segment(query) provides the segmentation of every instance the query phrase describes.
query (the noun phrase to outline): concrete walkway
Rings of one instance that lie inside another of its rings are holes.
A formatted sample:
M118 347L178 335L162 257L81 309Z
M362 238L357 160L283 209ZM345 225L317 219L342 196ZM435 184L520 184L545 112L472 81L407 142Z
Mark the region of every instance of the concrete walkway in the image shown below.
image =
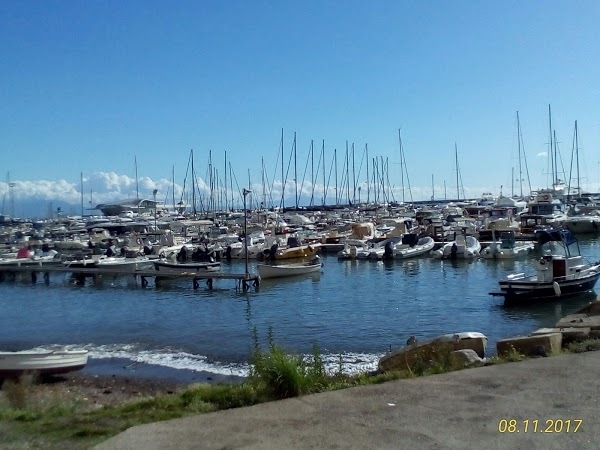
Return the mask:
M505 448L543 449L596 448L600 445L600 409L598 403L600 392L600 351L581 354L559 356L467 370L440 375L397 381L286 400L134 427L99 445L97 449L222 449L245 448L261 449L354 448L366 449L401 448L482 448L488 449ZM518 432L499 432L500 420L516 420ZM548 424L553 431L562 427L562 432L544 433ZM533 432L534 420L538 420L537 432Z

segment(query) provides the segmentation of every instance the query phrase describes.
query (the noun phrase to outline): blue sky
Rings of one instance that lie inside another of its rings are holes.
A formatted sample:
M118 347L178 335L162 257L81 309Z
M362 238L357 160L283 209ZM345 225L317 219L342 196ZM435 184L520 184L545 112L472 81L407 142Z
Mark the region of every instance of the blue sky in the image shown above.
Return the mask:
M328 177L334 148L338 151L340 180L346 141L355 145L357 167L366 143L372 156L388 157L390 184L400 186L398 131L401 127L405 153L414 199L430 198L433 174L437 198L443 195L444 180L450 197L455 196L454 146L456 142L466 196L476 196L485 191L510 193L513 166L518 173L516 110L520 115L525 150L533 189L547 186L548 103L552 105L553 120L565 168L570 164L574 121L578 119L582 185L596 191L600 183L600 64L600 36L597 32L600 4L595 1L464 2L379 1L375 2L157 1L17 1L0 3L0 46L3 63L0 73L0 150L3 172L0 176L0 195L6 195L5 172L16 183L14 197L39 196L51 201L53 195L76 204L81 172L85 178L84 191L94 191L97 199L135 196L135 157L143 196L158 188L159 197L167 191L174 165L178 193L183 186L190 149L194 149L197 175L205 178L209 149L222 178L225 150L240 185L250 177L255 187L261 180L261 156L272 181L283 127L286 161L296 132L299 177L303 175L311 139L319 150L324 139ZM367 183L364 162L360 180Z

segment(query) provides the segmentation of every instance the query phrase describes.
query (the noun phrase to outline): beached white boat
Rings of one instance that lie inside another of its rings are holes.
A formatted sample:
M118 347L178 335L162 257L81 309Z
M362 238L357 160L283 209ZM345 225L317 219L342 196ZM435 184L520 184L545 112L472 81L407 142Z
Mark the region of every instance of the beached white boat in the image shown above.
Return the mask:
M433 357L434 353L442 347L447 346L453 351L465 349L470 349L475 351L479 357L483 358L487 344L487 337L481 333L477 332L461 332L443 335L421 342L413 337L408 341L406 346L385 355L379 360L379 370L384 371L403 370L409 368L415 363L420 360L425 361Z
M33 372L41 374L56 374L65 373L82 369L87 364L88 358L88 350L71 350L33 349L14 352L0 352L0 377L6 377L17 376L25 372Z
M259 264L257 266L258 273L262 279L284 277L307 274L319 272L323 264L318 260L304 263L296 263L275 265Z
M432 251L431 254L434 258L441 259L471 259L479 255L481 248L480 242L474 236L465 236L461 234L456 236L454 241L446 243L442 248Z
M394 247L393 254L394 258L401 259L413 258L430 252L434 248L435 242L431 236L420 238L415 234L410 233L403 236L401 244Z

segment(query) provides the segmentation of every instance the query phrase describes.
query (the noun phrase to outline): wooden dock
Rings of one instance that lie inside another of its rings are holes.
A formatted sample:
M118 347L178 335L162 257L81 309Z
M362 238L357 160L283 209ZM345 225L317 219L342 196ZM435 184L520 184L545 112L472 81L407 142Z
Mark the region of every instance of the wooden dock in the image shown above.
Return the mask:
M79 284L84 284L87 277L95 279L104 275L113 276L132 276L136 279L140 279L142 287L147 287L149 278L154 278L156 286L160 285L164 281L187 279L192 281L193 289L198 289L201 281L205 281L209 289L212 289L214 280L219 279L227 279L236 280L236 288L241 288L244 292L249 290L251 286L258 289L260 282L260 276L253 274L226 273L218 271L195 271L183 270L179 272L160 272L154 269L142 270L136 270L132 272L125 272L121 270L108 268L73 268L62 265L24 265L20 266L0 266L0 282L8 277L14 279L17 273L29 273L34 284L37 280L38 274L42 273L45 283L49 285L49 273L71 273L75 281Z

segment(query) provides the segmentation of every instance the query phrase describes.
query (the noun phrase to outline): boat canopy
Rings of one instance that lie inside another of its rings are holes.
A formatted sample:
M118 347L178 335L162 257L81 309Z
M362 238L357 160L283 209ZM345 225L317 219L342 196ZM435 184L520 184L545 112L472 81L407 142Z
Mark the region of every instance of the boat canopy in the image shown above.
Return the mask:
M542 245L548 242L555 241L564 242L564 244L568 246L573 243L577 242L575 238L572 233L568 230L564 230L542 230L539 232L538 241L540 245Z
M564 253L565 256L577 256L580 254L578 242L572 233L568 230L559 229L561 230L542 230L538 232L538 242L543 254L560 254Z

